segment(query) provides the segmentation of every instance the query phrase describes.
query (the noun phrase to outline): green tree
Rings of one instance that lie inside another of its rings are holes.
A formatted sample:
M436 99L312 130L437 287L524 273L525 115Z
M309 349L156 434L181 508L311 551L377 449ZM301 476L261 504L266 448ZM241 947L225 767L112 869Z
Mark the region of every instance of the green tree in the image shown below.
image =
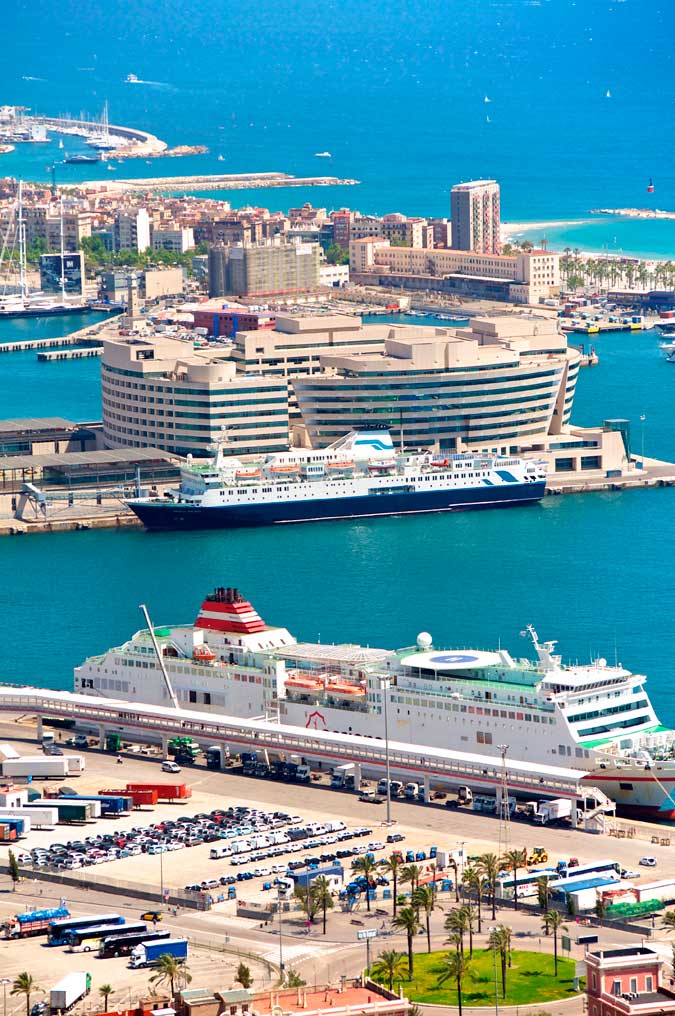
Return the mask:
M452 936L457 936L458 948L462 954L464 951L464 936L470 934L471 928L471 914L472 908L462 907L451 909L448 913L445 920L444 925L445 930Z
M524 849L514 849L507 852L501 860L501 864L512 872L514 881L514 909L518 910L518 897L517 878L519 869L526 866L527 860L527 851Z
M105 983L98 988L99 994L102 998L105 1012L108 1012L108 1003L110 996L114 993L114 989L109 983Z
M373 875L377 866L373 857L367 854L355 859L352 864L352 869L363 876L367 880L368 888L366 891L366 904L368 912L370 912L370 894L369 889L373 880Z
M413 892L411 901L413 907L417 910L418 914L423 911L425 915L425 923L428 952L431 952L430 922L432 913L436 905L436 896L433 888L428 884L423 886L418 886Z
M479 870L486 881L491 905L492 916L492 920L496 920L496 893L497 885L500 869L499 861L496 854L489 852L479 856L477 864Z
M25 971L18 974L14 980L9 994L13 996L24 995L26 1004L26 1016L30 1016L31 1002L31 996L36 992L43 991L37 985L32 975Z
M399 871L402 864L400 853L392 853L386 860L382 867L385 872L391 876L392 882L393 901L392 908L392 915L396 916L397 904L398 882Z
M18 862L13 851L10 848L8 855L9 870L13 891L16 891L16 886L20 879L20 874Z
M327 911L334 908L334 902L328 881L325 876L321 875L314 879L311 886L311 892L315 902L322 915L323 934L326 935Z
M28 264L34 265L38 265L41 255L49 252L49 247L45 239L41 237L35 237L26 247L26 260Z
M241 984L242 988L247 989L251 987L253 982L253 979L251 975L250 968L242 960L238 965L235 977L235 981Z
M330 264L335 264L339 265L344 264L349 264L349 250L341 245L333 242L326 250L325 253L326 261Z
M500 925L491 932L488 942L488 946L499 955L501 972L502 992L502 997L505 998L507 989L507 966L510 965L511 939L511 930L504 925Z
M478 868L473 865L469 865L464 870L462 880L466 887L475 894L476 900L476 908L477 928L479 935L482 931L482 908L481 910L482 898L487 884L485 879Z
M400 980L405 976L406 968L406 955L395 950L386 950L379 954L370 971L370 976L379 983L386 982L389 990L393 992L393 986L394 980Z
M554 976L558 977L558 936L560 932L567 932L568 928L564 923L564 917L559 911L551 910L544 918L548 929L552 930L554 943Z
M542 877L537 879L537 894L538 904L544 914L548 914L550 896L551 892L549 885L549 881L547 877Z
M606 915L607 905L603 898L599 897L596 902L594 910L595 914L599 921L603 921Z
M288 988L297 988L305 985L306 981L302 978L298 972L289 967L286 971L284 981L284 986Z
M461 951L456 950L448 953L442 959L443 969L438 978L438 984L441 985L450 980L454 981L457 989L458 1006L459 1016L463 1014L462 997L463 981L471 975L471 968L470 961L465 957Z
M412 980L414 971L414 958L413 945L414 937L417 933L420 927L418 912L411 906L405 906L400 909L397 914L392 920L393 927L405 933L407 939L408 973L409 980Z
M662 927L668 932L675 930L675 910L667 910L663 915L663 920Z
M175 996L176 988L190 983L192 978L187 968L185 961L166 953L157 958L154 974L149 979L150 985L169 985L171 997Z
M294 896L297 901L301 909L305 914L309 922L313 923L315 917L319 909L319 905L312 891L311 884L304 885L296 884L294 890Z
M411 863L401 867L399 879L402 884L410 883L412 894L418 886L422 871L421 867L415 863Z

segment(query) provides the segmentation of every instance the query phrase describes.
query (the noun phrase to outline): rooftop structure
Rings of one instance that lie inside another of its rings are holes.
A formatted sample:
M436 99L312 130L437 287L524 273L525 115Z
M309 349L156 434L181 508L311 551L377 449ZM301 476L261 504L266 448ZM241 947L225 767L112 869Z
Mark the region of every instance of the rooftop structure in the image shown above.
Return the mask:
M214 297L228 295L254 296L292 294L317 290L319 283L319 245L314 243L234 245L211 248L209 252L209 294Z

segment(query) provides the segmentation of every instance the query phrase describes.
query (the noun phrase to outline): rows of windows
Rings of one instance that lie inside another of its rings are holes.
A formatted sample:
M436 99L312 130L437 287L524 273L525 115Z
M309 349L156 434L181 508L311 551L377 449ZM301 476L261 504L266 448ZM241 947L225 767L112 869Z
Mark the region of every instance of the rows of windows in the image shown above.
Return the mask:
M482 372L483 376L479 378L468 378L460 380L445 380L439 379L426 382L412 382L406 379L414 375L429 375L432 371L406 371L402 374L392 374L392 380L386 380L382 371L353 373L345 372L340 379L336 380L318 376L309 381L302 379L295 385L296 389L309 392L326 390L331 386L338 391L373 391L406 390L430 387L434 390L441 388L450 388L455 390L464 386L486 385L485 375L488 368L482 366L475 369ZM508 384L512 382L537 381L546 378L559 380L563 367L550 370L542 370L535 373L498 376L490 379L491 383ZM343 382L342 377L355 378L380 378L383 382L379 384L372 383L351 385ZM444 368L438 372L448 374L448 369ZM517 367L517 364L507 365Z

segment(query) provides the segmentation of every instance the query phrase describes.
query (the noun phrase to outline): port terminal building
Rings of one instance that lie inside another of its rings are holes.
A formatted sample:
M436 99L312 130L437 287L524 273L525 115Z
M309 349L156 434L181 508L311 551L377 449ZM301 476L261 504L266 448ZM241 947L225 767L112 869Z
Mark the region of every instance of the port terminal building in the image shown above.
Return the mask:
M605 428L581 431L572 427L571 416L581 354L568 344L554 317L544 311L476 317L468 328L397 325L382 321L364 325L357 316L277 314L273 319L248 314L252 328L236 329L238 309L227 309L221 325L229 335L195 346L193 332L173 337L144 323L129 331L113 325L104 336L102 365L103 441L106 447L153 447L175 453L205 455L225 431L232 455L274 452L290 446L324 447L353 429L378 427L391 430L404 448L430 447L439 450L531 455L548 458L551 472L621 472L628 466L628 451L621 434Z

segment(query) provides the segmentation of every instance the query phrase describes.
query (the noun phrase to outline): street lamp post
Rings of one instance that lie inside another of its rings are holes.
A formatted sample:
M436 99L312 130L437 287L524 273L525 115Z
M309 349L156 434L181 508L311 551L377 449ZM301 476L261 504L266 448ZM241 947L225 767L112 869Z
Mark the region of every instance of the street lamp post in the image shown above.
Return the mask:
M160 902L163 902L164 898L164 890L163 867L163 850L160 849L159 857L160 859Z
M385 677L379 679L383 700L384 723L385 743L385 764L386 786L386 824L391 826L391 791L390 768L389 738L388 725L388 692L391 686L391 681Z
M280 975L282 983L284 979L283 945L282 905L281 892L279 888L278 895L279 932L279 965Z
M3 1016L7 1016L7 998L6 993L7 985L11 983L11 978L1 978L0 982L3 988Z

